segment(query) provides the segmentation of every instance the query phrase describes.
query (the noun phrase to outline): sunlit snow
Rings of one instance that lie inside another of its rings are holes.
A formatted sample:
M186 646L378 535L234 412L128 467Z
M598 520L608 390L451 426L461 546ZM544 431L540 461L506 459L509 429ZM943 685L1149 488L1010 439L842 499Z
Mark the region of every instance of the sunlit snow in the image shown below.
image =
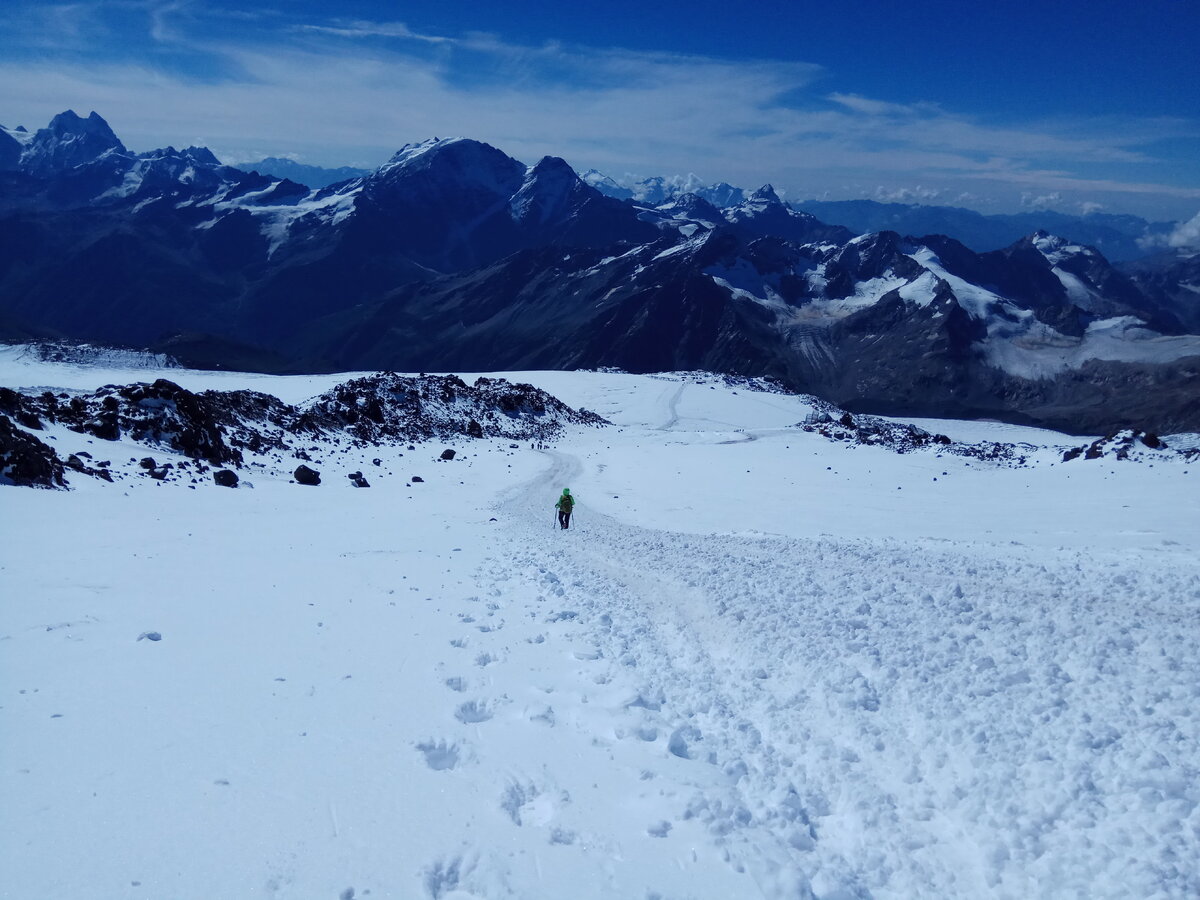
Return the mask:
M240 489L131 478L113 485L73 474L71 492L0 487L5 529L0 555L0 802L7 826L0 841L3 894L18 898L645 898L1180 897L1200 894L1200 713L1200 506L1193 502L1200 467L1181 458L1060 460L1081 438L993 423L922 422L957 439L1029 443L1027 466L1011 467L925 449L906 454L831 440L795 426L816 409L810 400L704 376L535 372L508 374L609 418L611 427L576 429L547 450L505 441L454 441L455 460L438 462L443 444L310 451L324 484L302 488L276 468L248 466ZM49 363L10 348L0 353L0 386L68 391L164 376L191 390L253 388L296 403L351 376L250 376L234 373ZM49 427L39 435L64 454L81 450L122 464L147 450ZM557 529L552 504L566 485L579 499L573 528ZM352 488L345 475L361 469L370 489Z

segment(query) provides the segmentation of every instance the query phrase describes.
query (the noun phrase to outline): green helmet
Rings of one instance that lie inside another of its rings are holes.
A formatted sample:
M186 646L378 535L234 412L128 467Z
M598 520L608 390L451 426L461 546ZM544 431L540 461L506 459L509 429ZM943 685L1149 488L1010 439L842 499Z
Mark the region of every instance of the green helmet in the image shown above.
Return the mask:
M566 495L570 495L570 492L571 493L569 488L564 488L563 490L563 494Z

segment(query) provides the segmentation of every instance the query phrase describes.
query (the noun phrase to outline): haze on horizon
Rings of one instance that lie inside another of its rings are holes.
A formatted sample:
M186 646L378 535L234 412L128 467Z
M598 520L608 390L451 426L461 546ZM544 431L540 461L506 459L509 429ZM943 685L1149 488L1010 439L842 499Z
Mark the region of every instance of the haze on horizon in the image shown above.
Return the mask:
M1200 79L1195 78L1194 48L1200 44L1200 4L1154 0L1138 5L1068 0L1048 11L1032 4L978 9L940 0L907 10L878 0L843 5L765 3L735 12L712 0L646 9L631 0L606 4L588 17L518 1L467 13L446 3L406 2L401 16L384 0L298 0L231 10L188 0L90 0L61 4L11 0L0 40L0 75L7 87L0 123L36 129L65 109L99 112L132 150L204 144L231 165L284 155L312 165L376 167L406 142L458 134L487 142L528 163L548 154L616 177L688 174L750 188L769 182L790 199L868 199L964 206L992 213L1046 207L1073 214L1100 211L1187 221L1200 211Z

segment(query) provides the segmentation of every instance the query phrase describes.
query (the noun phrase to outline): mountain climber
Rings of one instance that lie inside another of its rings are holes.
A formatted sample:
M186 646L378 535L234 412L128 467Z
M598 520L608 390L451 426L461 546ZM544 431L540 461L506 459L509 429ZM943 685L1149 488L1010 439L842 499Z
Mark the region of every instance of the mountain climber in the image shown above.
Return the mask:
M555 507L558 511L558 519L561 529L568 529L570 520L575 502L569 488L564 488L562 494L556 503Z

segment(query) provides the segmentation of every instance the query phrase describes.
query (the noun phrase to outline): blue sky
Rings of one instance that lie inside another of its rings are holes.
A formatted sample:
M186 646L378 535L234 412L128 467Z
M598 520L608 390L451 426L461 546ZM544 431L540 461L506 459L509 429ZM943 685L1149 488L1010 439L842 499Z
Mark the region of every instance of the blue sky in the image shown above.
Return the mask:
M548 153L615 176L686 173L752 188L769 181L789 198L867 198L969 206L989 212L1039 208L1137 213L1152 218L1191 218L1200 207L1200 6L1199 0L1063 0L1042 3L851 0L839 3L617 2L597 4L299 1L238 4L195 0L82 0L66 3L7 0L0 40L0 124L37 128L62 109L100 112L131 149L200 143L233 164L279 154L322 165L378 165L402 144L432 136L463 135L485 140L529 164Z

